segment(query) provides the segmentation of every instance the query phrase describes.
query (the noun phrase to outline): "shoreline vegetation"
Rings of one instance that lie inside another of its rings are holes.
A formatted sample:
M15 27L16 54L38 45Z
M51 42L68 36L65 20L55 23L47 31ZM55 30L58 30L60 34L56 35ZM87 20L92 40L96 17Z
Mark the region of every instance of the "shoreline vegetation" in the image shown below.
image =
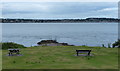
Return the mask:
M7 19L3 18L0 18L0 23L119 23L120 21L120 19L112 18L93 18L79 19L13 19L5 18Z
M36 44L38 45L36 46L74 46L76 45L71 45L67 43L60 43L55 40L42 40ZM2 43L2 47L3 51L4 49L15 48L28 48L24 46L25 45L15 43L13 42L2 42L1 44L0 42L0 46ZM113 48L117 47L118 49L120 46L120 39L119 39L112 44L108 43L108 47L106 47L103 43L101 47L108 48ZM82 45L84 47L87 45ZM35 46L30 46L33 47L37 47ZM88 46L86 47L90 47L92 46ZM97 46L93 46L91 47L95 47ZM111 47L111 45L112 45L112 46ZM100 46L99 45L99 47L100 47Z

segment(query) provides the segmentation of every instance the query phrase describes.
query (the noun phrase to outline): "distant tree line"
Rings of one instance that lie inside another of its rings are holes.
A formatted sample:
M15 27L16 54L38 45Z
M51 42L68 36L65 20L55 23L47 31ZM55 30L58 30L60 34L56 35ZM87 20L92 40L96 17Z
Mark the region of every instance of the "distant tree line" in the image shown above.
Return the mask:
M110 22L113 23L111 22L116 23L120 22L120 19L110 18L87 18L85 19L0 19L0 23L80 23L89 22L87 23L92 22Z

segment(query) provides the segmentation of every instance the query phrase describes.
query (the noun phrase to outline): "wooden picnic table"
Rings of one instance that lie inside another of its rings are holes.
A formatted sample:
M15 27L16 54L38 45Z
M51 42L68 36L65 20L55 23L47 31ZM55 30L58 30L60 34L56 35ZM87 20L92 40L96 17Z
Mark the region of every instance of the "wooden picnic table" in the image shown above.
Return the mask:
M8 51L9 56L13 56L13 54L19 55L20 50L18 49L8 49L9 53Z

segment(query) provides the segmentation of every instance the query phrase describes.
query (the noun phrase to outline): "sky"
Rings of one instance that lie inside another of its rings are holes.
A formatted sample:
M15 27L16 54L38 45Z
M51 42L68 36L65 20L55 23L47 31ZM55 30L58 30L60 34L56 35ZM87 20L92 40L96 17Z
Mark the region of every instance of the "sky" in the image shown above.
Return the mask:
M1 0L1 2L119 2L119 0Z
M117 18L118 16L118 3L116 2L3 2L2 5L2 16L0 17L7 18L22 18L39 19L77 19L81 18L96 17L100 17L113 18Z

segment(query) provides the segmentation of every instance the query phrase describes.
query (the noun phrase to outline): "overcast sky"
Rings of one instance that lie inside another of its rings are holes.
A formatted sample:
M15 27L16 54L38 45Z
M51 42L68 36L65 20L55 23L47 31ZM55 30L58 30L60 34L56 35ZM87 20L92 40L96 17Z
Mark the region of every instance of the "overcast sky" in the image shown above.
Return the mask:
M1 0L1 2L119 2L119 0Z
M7 18L35 18L40 19L38 18L43 19L54 19L52 18L56 19L73 18L79 18L96 17L104 17L117 18L118 16L118 3L116 2L4 2L6 3L2 3L2 17Z

